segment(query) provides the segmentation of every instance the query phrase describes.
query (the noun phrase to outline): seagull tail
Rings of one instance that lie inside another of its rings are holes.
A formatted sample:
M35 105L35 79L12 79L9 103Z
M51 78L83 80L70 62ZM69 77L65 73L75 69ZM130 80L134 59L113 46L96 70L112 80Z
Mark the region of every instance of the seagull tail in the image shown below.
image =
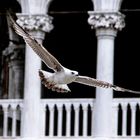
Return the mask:
M140 94L140 91L137 91L124 88L118 86L112 85L112 88L116 91L127 92L136 94Z

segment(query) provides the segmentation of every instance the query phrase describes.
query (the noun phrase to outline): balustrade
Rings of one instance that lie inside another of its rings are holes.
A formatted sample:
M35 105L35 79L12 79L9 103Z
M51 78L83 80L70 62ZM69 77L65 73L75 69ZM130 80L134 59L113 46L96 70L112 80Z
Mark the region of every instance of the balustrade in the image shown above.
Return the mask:
M54 100L49 99L43 100L42 99L42 104L44 108L48 107L47 111L49 111L49 113L44 113L50 115L45 117L48 118L49 118L49 124L46 124L47 129L49 129L48 132L47 136L53 137L55 132L56 136L61 137L64 135L67 137L74 136L76 137L81 136L88 136L92 134L91 132L91 128L92 120L88 120L92 118L92 113L88 113L93 111L90 109L93 108L93 99L58 99ZM72 134L73 128L74 130L74 134ZM57 110L57 116L55 113ZM67 128L65 129L61 128L63 127ZM64 120L64 116L66 117ZM54 127L57 126L56 129ZM80 134L78 133L83 132ZM71 125L74 124L74 126ZM56 122L57 124L54 123ZM81 111L80 109L81 107ZM56 130L56 133L55 131Z
M93 129L94 121L93 123L94 103L94 99L42 99L40 103L40 123L43 123L43 125L40 125L41 137L51 137L55 138L60 137L74 137L72 138L84 137L93 138ZM140 113L140 100L135 98L131 99L125 99L127 98L123 99L113 99L112 105L113 109L113 114L110 119L113 119L113 133L112 137L127 138L133 137L138 138L139 135L140 137L140 127L139 123ZM22 110L23 106L24 108L23 101L19 99L9 99L5 100L0 100L0 137L5 138L16 138L16 137L20 138L20 130L22 126L19 125L24 125L21 121Z
M130 99L126 99L126 98L124 99L114 99L114 101L113 106L115 115L114 120L114 124L115 126L114 131L115 129L114 135L119 136L127 137L130 136L137 137L135 136L140 136L139 129L140 131L139 119L140 115L139 117L140 110L139 109L140 104L140 100L135 98Z
M3 138L11 137L13 138L20 135L20 126L19 128L20 124L22 107L23 107L22 100L15 99L15 100L10 99L8 100L0 100L0 116L2 121L0 123L3 122L3 124L0 124L1 128L0 127L1 131L0 132L1 132L0 136L5 137Z

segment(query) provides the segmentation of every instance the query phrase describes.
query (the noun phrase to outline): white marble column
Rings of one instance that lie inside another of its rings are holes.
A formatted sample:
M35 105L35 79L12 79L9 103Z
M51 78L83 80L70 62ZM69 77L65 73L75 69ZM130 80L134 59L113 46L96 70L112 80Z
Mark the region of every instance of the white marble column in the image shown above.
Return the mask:
M41 109L40 101L41 89L41 85L38 73L38 71L41 67L41 61L40 59L28 45L26 45L25 58L25 67L24 88L24 105L22 118L21 135L24 137L38 137L42 135L43 134L39 131L44 129L39 127L45 126L41 123L45 122L41 120L44 120L43 115L42 116L40 115ZM32 0L23 0L25 1L21 1L22 13L24 14L20 14L19 13L17 22L26 30L28 31L41 43L44 38L45 34L45 32L49 32L51 31L53 27L51 23L52 22L52 18L45 13L47 13L49 4L51 0L38 0L40 1Z
M117 33L117 30L121 30L124 26L124 17L121 13L117 12L120 0L115 0L116 2L117 3L112 3L115 1L110 1L110 3L106 0L93 0L95 9L95 12L89 12L90 17L89 17L88 21L92 28L95 28L96 32L97 40L97 79L103 80L108 82L113 83L113 79L114 69L113 71L114 65L114 40ZM111 137L113 133L112 118L112 104L113 92L111 89L107 89L97 88L96 91L96 96L95 105L94 110L95 108L93 119L93 135L97 137Z
M24 89L24 104L22 120L22 126L21 135L24 137L39 137L41 133L40 134L40 130L44 130L43 129L39 127L43 126L45 125L40 124L44 121L41 121L43 116L42 117L40 113L41 107L40 102L41 88L41 84L38 72L39 69L41 69L41 60L31 48L26 44L25 59L25 70ZM26 30L31 34L41 43L44 38L45 34L45 32L49 32L52 28L53 26L49 23L51 23L51 18L47 15L37 14L39 15L30 15L30 16L27 14L17 14L18 18L17 22Z
M103 30L102 29L97 31L98 44L97 59L97 79L103 80L108 82L113 83L113 69L114 47L114 43L115 31L111 30L113 31ZM111 124L112 119L113 119L111 115L112 113L112 103L113 91L110 89L108 89L96 88L96 92L95 109L95 113L94 127L96 127L96 129L93 129L95 135L100 136L110 136L112 132L112 122ZM96 120L97 119L99 120Z

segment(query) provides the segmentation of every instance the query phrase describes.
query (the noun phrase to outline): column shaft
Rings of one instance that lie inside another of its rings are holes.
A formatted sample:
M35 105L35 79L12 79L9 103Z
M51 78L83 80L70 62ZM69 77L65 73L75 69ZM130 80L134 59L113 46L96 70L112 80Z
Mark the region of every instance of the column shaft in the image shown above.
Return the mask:
M30 47L26 45L26 49L25 64L25 74L24 91L24 110L23 119L22 134L24 137L28 136L32 137L39 136L39 129L38 131L39 125L39 119L40 113L39 115L40 109L40 102L41 86L39 77L38 72L38 71L41 67L41 62L40 58L36 55Z
M90 18L89 16L88 21L88 23L92 26L90 27L96 29L97 41L97 79L109 82L109 83L113 83L113 78L114 74L113 70L114 66L114 41L117 31L122 29L125 25L124 19L124 15L122 14L118 11L120 7L122 0L117 0L113 1L109 0L93 0L94 8L95 11L89 11ZM93 122L93 133L95 137L112 137L113 133L113 128L114 128L112 119L114 119L112 116L113 111L112 108L112 104L113 92L111 89L107 89L97 88L96 91L95 109L94 113Z
M114 63L113 65L114 59L114 38L116 34L117 33L113 30L105 29L100 29L96 31L97 35L98 43L97 50L98 48L97 55L97 79L103 80L108 82L113 83L113 71ZM97 88L96 91L95 111L94 116L94 126L93 130L94 136L111 136L112 134L112 125L111 127L112 121L112 116L111 118L112 110L112 101L113 93L112 89L107 89Z
M41 60L39 57L27 43L25 49L25 68L24 87L24 104L22 120L22 130L21 132L23 137L40 137L41 133L40 130L41 130L45 129L41 127L45 126L42 123L41 119L43 114L40 114L41 110L40 100L41 90L41 83L38 72L41 67ZM17 23L22 26L25 30L29 31L29 35L30 34L36 38L39 43L42 44L42 40L43 40L45 36L45 32L52 31L50 30L54 27L51 24L51 19L53 19L49 16L44 14L34 14L29 16L28 14L17 14L18 18ZM28 22L28 26L27 24Z

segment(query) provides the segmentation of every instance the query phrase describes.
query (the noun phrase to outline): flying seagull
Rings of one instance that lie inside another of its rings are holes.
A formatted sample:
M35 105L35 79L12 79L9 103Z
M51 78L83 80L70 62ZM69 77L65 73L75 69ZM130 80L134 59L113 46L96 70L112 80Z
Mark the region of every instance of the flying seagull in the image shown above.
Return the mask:
M39 43L36 39L27 32L17 23L15 21L9 13L8 15L9 19L12 26L14 30L19 36L23 37L24 40L33 50L41 59L48 67L54 71L53 73L42 70L39 70L39 74L42 84L44 84L47 88L57 92L69 92L71 91L68 86L68 84L74 82L90 86L94 87L109 88L110 88L116 91L127 92L138 94L140 94L140 91L136 91L128 89L123 88L112 84L105 81L103 81L93 78L85 76L80 76L77 71L71 70L65 67L50 53L49 53L47 49L43 47L43 45Z

